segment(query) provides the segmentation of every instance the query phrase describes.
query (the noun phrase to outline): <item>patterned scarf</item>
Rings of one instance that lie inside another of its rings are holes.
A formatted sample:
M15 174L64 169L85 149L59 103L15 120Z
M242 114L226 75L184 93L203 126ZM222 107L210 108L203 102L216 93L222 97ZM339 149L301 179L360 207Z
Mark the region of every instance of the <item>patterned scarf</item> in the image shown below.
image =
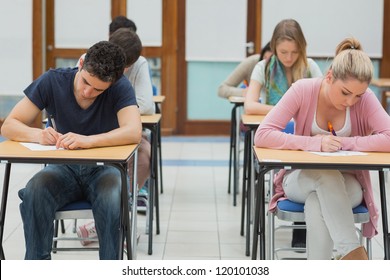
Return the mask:
M266 99L265 104L271 105L275 105L282 97L288 88L288 83L283 65L281 63L274 54L270 59L267 66L266 71L266 85L265 83Z
M282 97L289 87L284 68L282 64L274 54L270 59L266 68L265 78L265 82L266 100L265 104L271 105L275 105ZM307 69L305 77L311 77L310 69Z

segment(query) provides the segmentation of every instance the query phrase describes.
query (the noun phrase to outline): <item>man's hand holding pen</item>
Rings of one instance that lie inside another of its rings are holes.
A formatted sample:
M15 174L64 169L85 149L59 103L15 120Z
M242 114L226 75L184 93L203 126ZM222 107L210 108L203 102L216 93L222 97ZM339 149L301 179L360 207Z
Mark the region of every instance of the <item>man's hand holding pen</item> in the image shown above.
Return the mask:
M55 145L62 134L60 133L59 133L51 127L47 127L41 131L41 136L40 144L45 145Z

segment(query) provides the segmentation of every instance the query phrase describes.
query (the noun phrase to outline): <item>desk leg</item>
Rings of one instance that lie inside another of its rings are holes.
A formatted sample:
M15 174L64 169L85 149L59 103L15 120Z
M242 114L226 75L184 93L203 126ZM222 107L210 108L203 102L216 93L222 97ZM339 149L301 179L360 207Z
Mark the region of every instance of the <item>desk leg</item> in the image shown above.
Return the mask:
M138 149L133 156L133 164L132 168L133 168L132 172L133 170L132 186L133 186L132 191L132 196L133 200L131 212L131 235L132 255L132 259L136 259L137 257L137 210L138 192L137 177ZM126 249L130 250L130 247ZM128 197L127 200L128 202Z
M260 243L259 247L260 251L260 260L265 260L265 213L264 190L264 177L267 172L273 168L267 168L261 167L258 173L258 177L256 191L257 189L256 197L255 216L253 230L252 258L252 260L256 260L258 242L260 237Z
M159 135L158 128L160 124L159 122L155 128L155 142L152 148L154 147L154 157L153 162L154 160L154 166L150 167L154 169L154 183L155 181L154 188L155 188L154 197L156 212L156 234L160 234L160 228L159 207L159 193L158 184L159 180L158 173L158 150L159 142L158 133Z
M150 180L148 205L149 209L149 219L148 224L149 222L148 245L148 254L150 255L152 254L153 236L153 225L154 209L156 206L156 234L160 234L159 209L158 191L157 172L158 172L157 167L157 133L156 126L153 126L153 128L150 128L151 134L151 157L150 161L151 175Z
M136 258L136 247L134 248L134 244L136 246L136 242L133 241L136 240L137 225L136 220L134 213L136 213L136 205L134 202L134 192L136 196L136 187L133 187L132 191L133 199L131 215L131 225L130 222L130 216L129 212L130 210L128 206L129 198L127 184L128 177L127 176L127 164L122 165L120 164L112 164L120 171L122 184L121 189L121 209L120 222L119 251L119 257L122 261L123 259L124 248L123 247L125 239L126 241L127 260L131 260ZM136 171L136 166L135 168L137 161L137 151L134 152L133 159L134 163L133 166L133 171ZM137 186L135 184L133 180L133 186ZM133 238L135 234L135 239ZM135 175L133 178L137 176ZM135 180L136 183L136 177Z
M158 156L159 170L160 188L160 192L162 195L163 191L163 180L162 163L162 151L161 144L162 146L161 137L161 121L158 125L157 134L158 132L158 137L157 141L158 145L157 150L158 148Z
M245 133L244 144L244 153L243 168L243 172L242 191L242 198L241 217L241 221L240 236L244 236L245 213L246 201L248 196L247 193L247 173L248 167L247 169L248 155L248 147L247 143L249 135L247 130Z
M237 204L237 198L239 179L239 172L240 160L239 156L240 152L239 153L240 145L240 108L238 107L236 108L235 125L235 154L234 159L235 157L234 164L234 173L233 194L233 205L236 206Z
M252 133L250 128L246 133L245 145L243 146L246 146L246 154L247 160L246 167L247 171L246 172L247 176L246 181L246 202L247 206L246 217L246 256L250 256L250 232L252 205L252 193L253 189L251 184L252 170L252 162L251 141Z
M379 175L380 193L381 206L382 216L382 220L384 249L384 259L389 261L390 257L390 234L388 230L388 218L387 214L386 195L385 187L384 171L379 171Z
M236 115L236 111L237 107L238 106L234 105L231 116L231 124L230 143L229 162L229 171L228 190L229 195L231 192L231 180L232 166L234 166L235 158L233 158L235 155L235 137Z
M5 256L3 248L3 236L4 232L5 218L7 202L9 186L10 173L11 169L11 163L6 163L5 170L3 185L3 189L2 196L1 204L0 227L0 244L1 248L0 249L0 258L1 260L5 260Z

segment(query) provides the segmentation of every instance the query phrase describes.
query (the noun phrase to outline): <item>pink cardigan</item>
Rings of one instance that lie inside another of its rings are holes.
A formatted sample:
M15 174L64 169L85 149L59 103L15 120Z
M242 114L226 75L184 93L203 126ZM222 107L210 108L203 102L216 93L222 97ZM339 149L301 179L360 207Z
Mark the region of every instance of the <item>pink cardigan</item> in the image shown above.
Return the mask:
M256 131L254 142L257 147L261 147L277 149L302 150L309 151L320 151L321 147L321 137L311 137L310 134L318 99L319 91L323 78L313 78L311 79L302 79L294 83L284 95L274 108L269 112ZM375 151L390 152L390 117L381 105L378 99L370 89L367 89L365 93L357 103L350 107L351 127L351 137L342 137L342 150L366 151L368 152ZM369 171L365 170L356 170L355 174L363 189L363 195L365 204L369 210L370 216L370 222L363 226L363 235L367 237L371 237L377 234L377 225L379 214L377 207L375 205ZM286 199L282 185L283 177L286 171L282 169L275 177L274 181L275 193L269 206L269 211L274 211L278 200ZM294 119L295 125L295 135L290 134L286 134L281 131L291 119Z

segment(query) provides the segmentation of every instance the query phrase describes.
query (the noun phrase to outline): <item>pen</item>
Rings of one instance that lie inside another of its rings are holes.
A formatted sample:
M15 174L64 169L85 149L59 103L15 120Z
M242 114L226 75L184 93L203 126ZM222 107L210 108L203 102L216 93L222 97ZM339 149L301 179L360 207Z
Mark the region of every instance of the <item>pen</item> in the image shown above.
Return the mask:
M331 122L328 121L328 128L329 132L331 132L334 136L338 136L337 135L331 123Z
M50 121L54 130L57 131L55 122L54 117L53 115L50 115Z

